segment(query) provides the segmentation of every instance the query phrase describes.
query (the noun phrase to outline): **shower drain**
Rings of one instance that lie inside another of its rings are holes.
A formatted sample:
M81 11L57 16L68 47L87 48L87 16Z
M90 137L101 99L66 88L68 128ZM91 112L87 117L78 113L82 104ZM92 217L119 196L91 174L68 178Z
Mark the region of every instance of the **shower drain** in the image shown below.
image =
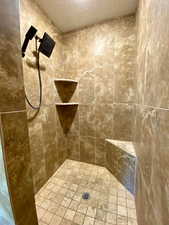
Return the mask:
M84 192L82 196L82 197L84 200L88 200L90 198L90 194L88 192Z

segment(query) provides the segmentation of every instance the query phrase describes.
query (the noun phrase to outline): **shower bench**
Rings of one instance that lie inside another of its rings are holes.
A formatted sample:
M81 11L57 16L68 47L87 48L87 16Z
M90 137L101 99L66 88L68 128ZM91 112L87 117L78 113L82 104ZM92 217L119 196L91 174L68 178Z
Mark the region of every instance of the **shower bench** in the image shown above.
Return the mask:
M122 141L110 139L106 139L105 142L106 142L107 158L107 166L108 168L117 179L133 194L134 194L135 180L135 178L136 156L134 146L132 142L126 141Z

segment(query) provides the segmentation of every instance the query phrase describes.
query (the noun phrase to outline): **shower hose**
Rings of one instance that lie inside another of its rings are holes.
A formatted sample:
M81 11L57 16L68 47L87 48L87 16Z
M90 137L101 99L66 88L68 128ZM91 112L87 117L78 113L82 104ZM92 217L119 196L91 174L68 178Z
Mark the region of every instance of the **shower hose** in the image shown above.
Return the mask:
M37 41L38 42L37 38L35 38L35 46L37 54L37 68L38 72L39 84L39 93L40 95L39 100L39 104L38 106L34 106L30 101L27 96L26 91L25 93L25 97L27 102L32 109L39 110L41 106L42 102L42 82L40 68L40 53L38 49L38 45Z

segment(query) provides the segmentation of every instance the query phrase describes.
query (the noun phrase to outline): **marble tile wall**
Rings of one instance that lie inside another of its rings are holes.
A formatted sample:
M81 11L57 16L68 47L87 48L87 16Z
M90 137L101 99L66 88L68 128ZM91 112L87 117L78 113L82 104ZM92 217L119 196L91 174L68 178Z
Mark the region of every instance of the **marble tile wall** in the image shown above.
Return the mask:
M138 220L138 225L146 225L150 224L159 225L164 225L169 224L169 207L168 203L169 187L169 166L168 162L169 154L168 148L169 140L169 128L168 124L169 118L169 109L168 100L169 94L168 90L169 72L169 28L168 24L169 18L169 2L166 0L140 0L138 16L138 48L137 71L137 99L134 137L135 141L135 146L138 160L137 177L136 200Z
M67 140L62 129L58 114L56 110L55 103L61 101L56 89L54 82L56 78L64 77L63 70L63 46L61 37L57 29L50 21L35 2L34 0L22 0L21 3L20 15L21 19L21 38L23 43L26 33L32 24L34 26L38 29L38 36L42 37L44 32L47 32L56 42L55 48L50 58L40 54L41 71L43 90L43 95L42 106L40 112L36 114L36 110L32 110L27 104L27 112L29 132L31 153L31 158L33 173L34 192L36 193L56 170L66 158L67 154ZM35 65L36 59L33 53L35 49L35 45L34 40L29 43L29 47L23 60L24 82L27 95L30 100L34 105L38 105L39 99L39 92L38 73Z
M15 0L11 1L7 0L2 0L1 3L0 12L2 23L0 23L0 96L0 115L3 147L6 169L6 173L8 180L8 186L11 198L13 213L16 225L38 225L34 198L33 187L29 143L27 121L24 94L23 75L22 70L20 46L20 30L19 7L19 1Z
M107 138L131 141L132 139L133 115L133 103L135 103L136 87L135 83L136 76L135 72L136 50L136 40L135 15L117 19L101 24L96 25L77 31L62 35L64 47L64 72L66 77L79 81L77 94L72 100L81 103L78 109L79 115L76 120L79 120L79 133L74 134L74 140L76 140L76 148L73 150L77 153L70 154L72 159L95 163L101 165L106 165L105 156L104 139Z

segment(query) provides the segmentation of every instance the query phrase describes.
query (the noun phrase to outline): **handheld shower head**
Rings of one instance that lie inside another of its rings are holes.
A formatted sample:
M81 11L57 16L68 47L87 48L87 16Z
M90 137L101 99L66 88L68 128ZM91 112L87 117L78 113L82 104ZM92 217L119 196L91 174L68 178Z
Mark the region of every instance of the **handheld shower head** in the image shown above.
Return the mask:
M34 27L32 25L26 34L26 38L29 38L27 39L32 40L36 33L37 33L37 29Z
M24 58L25 54L29 41L32 40L35 35L37 31L37 29L35 27L31 26L27 33L26 33L24 42L22 48L22 55Z

